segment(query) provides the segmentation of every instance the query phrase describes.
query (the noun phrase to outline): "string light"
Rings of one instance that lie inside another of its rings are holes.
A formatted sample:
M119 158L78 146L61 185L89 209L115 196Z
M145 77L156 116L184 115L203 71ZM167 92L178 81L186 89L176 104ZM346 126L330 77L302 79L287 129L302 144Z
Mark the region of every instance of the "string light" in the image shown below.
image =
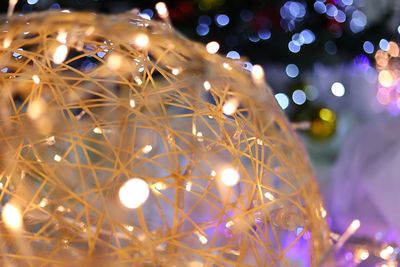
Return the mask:
M283 255L275 261L278 265L287 261L292 249L286 249L281 240L299 242L287 229L285 219L270 222L262 208L263 202L270 208L279 208L281 214L291 214L295 226L314 233L312 239L306 240L311 255L324 255L328 247L327 228L320 216L312 216L320 199L313 180L306 180L307 188L297 184L295 177L279 175L282 171L312 178L306 161L291 161L275 142L291 147L291 154L301 158L304 153L285 118L274 103L270 90L264 83L264 72L261 66L231 60L217 55L219 43L212 43L208 48L194 43L177 34L167 22L150 21L132 13L114 16L52 12L30 15L28 25L26 18L17 16L6 25L9 32L0 32L0 41L12 35L13 49L6 50L0 75L10 95L19 97L3 99L1 120L13 122L2 127L3 143L13 139L12 146L4 144L2 152L10 159L4 160L3 203L13 197L28 205L23 213L24 235L17 236L28 252L20 250L18 242L8 242L13 236L0 233L7 253L25 265L38 261L42 265L50 265L48 255L62 266L75 259L75 252L79 251L79 266L90 260L92 264L116 265L143 263L153 264L168 263L185 266L206 247L212 255L223 250L217 257L195 259L204 264L217 265L226 260L242 265L251 265L259 256L253 252L263 249L262 260L273 255ZM299 192L290 202L274 200L290 198L290 193L279 183L271 183L267 194L261 177L265 172ZM230 241L253 236L246 228L255 224L262 230L253 250L249 250L244 243ZM184 245L193 248L187 256L175 258L182 248L173 242L178 236ZM257 188L262 189L261 201L250 202ZM261 152L265 147L275 162L264 161ZM112 257L124 251L138 256L119 259ZM164 3L156 7L160 17L168 13ZM272 127L265 131L261 129L266 122L283 127ZM254 36L260 39L268 29L262 29ZM31 64L32 58L44 59ZM146 11L147 18L153 16L152 12ZM280 165L279 171L273 167L275 163ZM293 205L302 208L293 212ZM189 217L190 225L182 224ZM108 246L111 239L117 246ZM277 246L263 246L272 242ZM278 236L270 237L273 230ZM229 167L222 165L229 160ZM147 246L148 241L157 245ZM126 181L124 177L136 177ZM20 172L26 168L26 175Z
M126 207L131 209L135 209L139 207L148 199L150 192L148 184L143 180L139 178L134 178L129 180L120 188L119 193L119 198L122 204Z

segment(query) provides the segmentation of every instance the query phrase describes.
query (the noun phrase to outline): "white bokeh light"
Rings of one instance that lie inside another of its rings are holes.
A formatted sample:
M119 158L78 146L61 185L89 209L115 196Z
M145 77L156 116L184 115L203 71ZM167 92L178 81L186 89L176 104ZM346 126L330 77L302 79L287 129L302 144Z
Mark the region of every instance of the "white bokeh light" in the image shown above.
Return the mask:
M332 84L331 89L332 94L338 97L340 97L344 96L345 92L345 88L343 84L339 82L336 82Z
M221 174L221 180L224 185L229 186L234 186L239 182L240 176L238 172L235 169L231 168L227 168L223 170Z
M119 198L122 204L126 207L131 209L135 209L142 205L148 198L150 193L149 187L146 181L143 180L139 178L134 178L129 180L120 188L119 193Z
M211 42L210 42L206 45L206 49L208 53L213 54L217 53L220 47L219 43L214 41Z

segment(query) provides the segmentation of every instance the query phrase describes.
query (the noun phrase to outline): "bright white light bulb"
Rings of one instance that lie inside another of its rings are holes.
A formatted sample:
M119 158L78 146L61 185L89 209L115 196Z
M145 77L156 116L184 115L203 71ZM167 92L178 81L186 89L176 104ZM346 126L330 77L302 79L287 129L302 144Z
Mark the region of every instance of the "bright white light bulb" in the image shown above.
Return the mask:
M61 45L60 45L56 48L54 53L53 55L53 59L54 63L59 64L60 64L66 60L68 52L68 48L67 45L63 44Z
M181 72L180 71L178 68L173 68L172 70L172 74L176 76L177 75Z
M213 54L217 53L220 47L219 43L215 41L211 41L213 42L209 42L206 46L206 49L208 53Z
M134 178L129 180L120 188L119 193L119 198L122 204L128 208L133 209L135 209L139 207L148 199L150 192L147 182L139 178Z
M169 14L166 4L163 2L158 2L155 6L156 9L159 16L164 19L168 17L169 15Z
M56 38L58 42L63 43L61 44L66 44L67 38L67 32L63 31L60 31L57 36Z
M62 157L57 154L55 154L53 158L55 160L53 161L60 162L62 159Z
M231 168L227 168L223 170L221 174L221 181L227 186L234 186L238 183L240 178L239 174L235 169Z
M234 98L230 98L232 99L227 100L224 104L222 108L222 110L224 114L229 116L233 115L236 111L239 105L239 103L238 99Z
M136 103L134 99L130 99L129 104L131 108L134 108L136 105Z
M206 91L209 91L211 89L211 85L209 81L204 81L203 86Z
M39 84L40 83L40 79L38 75L34 75L33 74L32 79L35 84Z
M147 145L143 147L142 150L143 153L146 154L152 151L153 148L152 145Z
M142 48L142 49L148 46L150 40L149 39L148 35L144 33L138 33L134 38L134 44L140 48Z
M23 222L22 215L20 211L15 205L8 203L3 207L2 214L2 219L5 225L12 230L18 230L22 228Z
M332 84L331 89L332 94L338 97L342 97L345 93L345 88L343 84L339 82L336 82Z

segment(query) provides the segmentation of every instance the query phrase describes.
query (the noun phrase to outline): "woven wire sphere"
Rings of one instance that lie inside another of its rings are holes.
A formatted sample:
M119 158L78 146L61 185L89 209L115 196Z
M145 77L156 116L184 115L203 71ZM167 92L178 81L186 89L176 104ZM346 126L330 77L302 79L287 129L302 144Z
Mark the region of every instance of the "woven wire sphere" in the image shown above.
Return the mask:
M328 230L324 218L326 214L304 150L276 102L269 88L243 69L243 63L208 53L203 45L190 41L175 32L168 23L146 20L132 13L108 16L89 13L73 13L55 12L3 18L0 24L0 87L0 169L2 221L0 233L3 266L152 266L289 266L318 265L328 247Z

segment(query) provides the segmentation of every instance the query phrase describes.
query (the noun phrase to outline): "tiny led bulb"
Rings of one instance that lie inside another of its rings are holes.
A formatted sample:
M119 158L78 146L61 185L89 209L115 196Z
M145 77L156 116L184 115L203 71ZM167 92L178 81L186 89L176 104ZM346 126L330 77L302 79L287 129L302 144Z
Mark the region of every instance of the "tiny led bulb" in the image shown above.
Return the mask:
M38 75L34 75L33 74L32 79L35 84L39 84L40 83L40 79Z
M54 63L59 64L60 64L66 60L68 53L68 49L67 45L63 44L61 45L60 45L56 48L54 53L53 55L53 59Z
M221 182L227 186L234 186L238 183L240 178L239 174L235 169L231 168L227 168L223 170L221 174Z
M107 60L107 66L112 70L118 70L122 65L123 61L123 57L121 55L114 53L110 55L109 56Z
M252 68L251 74L253 79L256 81L262 80L264 77L264 72L263 68L259 65L254 65Z
M18 230L22 228L23 222L22 215L20 211L15 205L8 203L3 207L2 214L2 219L5 225L12 230Z
M204 81L203 86L206 91L209 91L211 89L211 85L209 81Z
M43 114L45 110L45 102L41 99L39 97L39 99L31 101L27 109L27 114L30 119L35 120L40 118Z
M12 40L9 38L5 38L3 41L3 48L5 48L5 49L10 47Z
M58 42L63 43L61 44L66 44L67 40L67 32L63 31L60 31L57 36L56 38Z
M134 37L134 41L133 39L135 45L142 49L148 46L150 40L149 39L148 35L144 33L139 33Z
M236 111L239 105L239 101L235 98L230 98L232 99L227 100L224 104L222 108L222 110L224 114L229 116L233 115Z
M129 180L120 188L119 193L119 198L122 204L126 207L131 209L135 209L142 205L148 198L149 196L150 191L147 182L139 178L134 178Z
M213 54L217 53L220 47L219 43L215 41L211 41L213 42L209 42L206 46L206 49L208 53Z
M164 19L168 17L169 15L169 14L166 4L163 2L158 2L155 6L156 9L159 16L159 17Z

